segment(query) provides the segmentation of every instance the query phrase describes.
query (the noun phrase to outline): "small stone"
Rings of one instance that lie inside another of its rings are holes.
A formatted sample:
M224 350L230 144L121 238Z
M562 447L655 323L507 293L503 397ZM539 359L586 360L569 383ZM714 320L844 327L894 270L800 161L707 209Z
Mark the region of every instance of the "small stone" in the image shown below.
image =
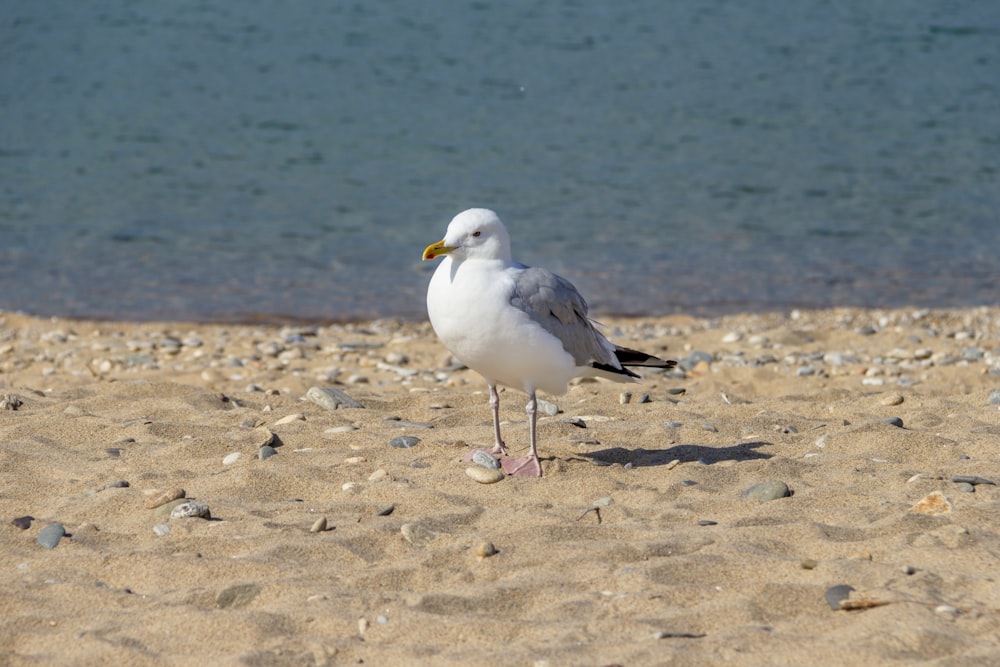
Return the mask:
M878 420L882 423L885 423L891 425L901 428L903 427L903 420L899 417L889 417Z
M849 599L850 595L855 589L847 584L830 587L826 592L824 596L826 601L832 610L837 611L841 609L841 602Z
M536 398L536 404L538 412L540 412L550 416L554 416L560 412L560 408L556 404L546 400Z
M353 408L360 409L364 407L361 403L357 402L341 390L331 387L312 387L307 391L306 396L307 399L328 410L335 410L343 408Z
M675 396L684 395L686 392L686 388L667 388L665 394Z
M310 528L310 532L315 533L325 532L328 526L326 517L320 517L314 522Z
M814 368L807 366L802 366L796 369L796 375L800 377L809 376L815 375L816 371Z
M991 405L1000 405L1000 389L995 389L989 394L987 399L987 403Z
M738 332L729 332L723 336L722 341L724 343L729 344L741 341L743 338L743 334Z
M376 617L376 622L382 625L386 625L389 621L388 617L384 615L379 615L377 616Z
M935 607L935 612L943 616L954 618L958 616L960 612L956 607L946 604L942 604Z
M632 396L631 392L622 392L619 396L619 400L620 404L627 404L631 402Z
M358 628L359 634L363 635L368 629L369 625L369 621L365 618L359 618L358 623Z
M27 515L14 518L11 523L16 527L22 530L29 529L34 518L33 516Z
M261 591L261 587L256 584L241 584L239 585L231 586L220 591L216 598L216 605L220 608L239 608L244 607L254 600L258 596Z
M306 416L302 413L294 413L281 418L275 421L274 424L276 426L280 425L284 425L292 423L299 421L306 421Z
M498 553L498 551L492 542L484 541L477 546L476 552L478 557L483 558L488 558Z
M233 452L224 457L222 463L225 465L230 465L236 462L241 456L241 452Z
M790 496L791 492L787 484L779 480L770 480L753 485L745 490L741 497L746 500L755 500L761 502L765 502Z
M436 534L418 524L408 523L402 525L400 529L402 535L405 540L415 546L424 546L436 537Z
M130 485L128 481L122 480L118 480L104 485L96 490L99 492L109 489L116 488L128 488Z
M482 484L492 484L500 481L504 479L505 475L503 471L499 469L492 469L476 465L466 468L466 474L474 480Z
M122 453L124 450L121 448L105 448L105 452L109 457L114 458L120 458Z
M683 426L684 425L680 422L676 421L666 421L664 425L668 428L679 428Z
M932 491L909 510L912 512L922 513L930 515L942 515L950 512L952 508L950 501L939 491Z
M158 536L162 537L166 535L170 532L170 526L167 524L155 524L152 529Z
M398 436L389 441L389 445L394 448L406 449L414 447L421 441L419 437L405 435L407 436Z
M388 477L388 473L385 469L381 469L381 468L374 471L369 475L368 480L370 482L377 482L382 480Z
M904 402L904 398L901 394L895 393L891 393L883 395L880 399L879 403L884 406L893 406L902 404Z
M697 525L704 527L718 525L717 521L705 519L697 521Z
M651 401L650 397L649 395L644 393L645 394L641 394L637 400L637 403L642 404L650 403Z
M204 503L196 501L187 501L176 506L171 510L170 519L188 518L189 517L196 518L211 519L210 507Z
M258 460L264 460L268 458L277 454L277 450L273 447L269 445L265 445L260 447L258 451Z
M499 469L501 466L500 461L487 452L481 449L479 450L475 450L472 455L472 462L480 466L490 469Z
M329 434L338 434L352 432L358 429L352 425L342 425L340 426L332 427L324 431L324 433Z
M567 423L575 426L579 428L587 428L586 421L580 417L568 417L560 420L564 423Z
M902 573L906 575L911 575L916 574L917 570L914 566L908 565L904 565L901 569Z
M715 433L719 431L718 430L714 425L707 423L705 423L701 425L702 430Z
M59 543L62 537L67 534L63 525L59 523L51 523L42 528L38 534L36 539L38 543L45 548L50 549L54 549Z
M951 477L951 481L955 483L965 483L973 485L996 485L996 482L992 480L977 476L957 475Z
M957 487L957 491L965 493L974 493L976 489L975 490L975 486L969 483L960 483Z
M394 512L395 508L395 504L390 504L379 508L376 512L376 516L389 516Z
M810 570L814 569L818 566L818 562L816 560L808 558L800 560L800 567L803 569Z
M180 488L172 488L166 490L156 489L152 489L145 491L144 507L147 509L154 509L174 500L185 498L186 493L184 489Z
M599 498L593 502L592 506L596 508L607 507L611 505L613 501L612 497L608 496Z
M367 458L360 456L353 457L348 457L343 460L342 465L358 465L367 462Z

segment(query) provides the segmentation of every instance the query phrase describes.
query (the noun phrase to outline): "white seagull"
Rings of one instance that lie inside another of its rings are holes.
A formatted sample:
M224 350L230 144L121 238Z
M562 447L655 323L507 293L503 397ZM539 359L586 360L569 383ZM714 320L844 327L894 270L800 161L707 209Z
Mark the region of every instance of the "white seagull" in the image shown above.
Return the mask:
M512 260L509 234L495 211L475 207L459 214L449 223L444 239L425 248L423 260L445 257L432 276L427 295L427 307L431 325L444 346L461 362L484 377L489 387L495 440L491 455L502 456L501 465L508 474L540 478L542 471L538 457L536 432L537 414L536 390L558 395L566 392L569 381L575 377L596 376L624 382L640 377L625 366L673 367L677 363L613 344L601 334L587 316L588 308L584 298L568 280L541 268L529 267ZM530 449L527 456L510 458L500 432L498 384L525 391L529 398L526 406L530 427Z

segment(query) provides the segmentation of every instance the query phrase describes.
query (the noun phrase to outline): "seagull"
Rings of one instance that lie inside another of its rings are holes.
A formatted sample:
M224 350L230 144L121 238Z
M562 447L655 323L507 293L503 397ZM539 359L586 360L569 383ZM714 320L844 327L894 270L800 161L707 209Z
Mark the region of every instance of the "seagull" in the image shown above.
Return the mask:
M571 282L543 268L527 266L512 260L509 234L498 215L490 209L475 208L459 213L449 224L444 239L425 248L423 261L444 257L429 282L427 305L429 319L438 338L455 357L484 378L489 387L495 443L489 454L501 457L502 470L514 476L541 477L542 472L537 450L537 390L558 395L566 393L569 381L577 377L603 377L623 383L640 377L626 366L673 368L677 363L614 344L601 334L587 315L589 306ZM497 384L524 391L529 397L525 409L529 419L530 447L527 456L511 457L501 436Z

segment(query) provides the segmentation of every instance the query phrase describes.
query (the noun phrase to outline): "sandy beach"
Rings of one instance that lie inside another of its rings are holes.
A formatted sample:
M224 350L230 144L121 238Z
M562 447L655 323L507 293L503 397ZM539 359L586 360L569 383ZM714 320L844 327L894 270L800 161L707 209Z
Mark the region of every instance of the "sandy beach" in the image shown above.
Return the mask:
M485 383L450 357L426 324L383 320L357 324L289 327L74 321L0 313L0 527L5 554L0 572L0 663L7 665L785 665L995 665L1000 656L1000 341L1000 307L962 310L828 310L716 318L605 319L606 332L615 342L681 361L682 370L646 373L638 383L576 382L538 423L544 478L474 481L462 456L493 441ZM501 394L505 438L516 454L528 447L523 395L509 389ZM775 499L744 496L762 482ZM361 404L321 405L306 395Z

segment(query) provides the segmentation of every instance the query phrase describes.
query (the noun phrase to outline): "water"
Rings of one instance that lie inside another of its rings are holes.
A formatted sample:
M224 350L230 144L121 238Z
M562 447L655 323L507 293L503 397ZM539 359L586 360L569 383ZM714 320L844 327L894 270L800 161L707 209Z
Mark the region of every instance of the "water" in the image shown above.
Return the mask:
M574 281L600 314L712 313L826 306L956 306L997 303L1000 249L1000 4L989 0L944 1L796 0L481 2L264 2L20 1L0 6L0 307L42 314L139 319L274 319L341 320L385 316L424 317L423 294L434 264L419 261L423 246L440 239L451 216L470 205L496 208L511 229L517 259L553 269Z

